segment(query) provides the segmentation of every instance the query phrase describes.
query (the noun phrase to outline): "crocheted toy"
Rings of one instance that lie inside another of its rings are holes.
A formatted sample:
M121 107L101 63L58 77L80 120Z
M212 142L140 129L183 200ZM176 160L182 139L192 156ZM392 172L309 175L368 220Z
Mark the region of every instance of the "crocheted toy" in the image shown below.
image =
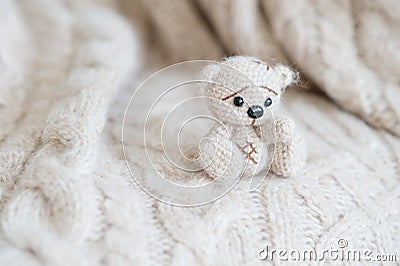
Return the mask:
M304 139L295 131L294 121L287 117L276 117L274 113L280 104L281 95L287 86L297 81L298 75L288 67L279 64L273 67L254 57L236 56L225 59L221 63L208 65L202 72L202 78L210 82L205 85L205 93L209 98L209 107L219 122L200 143L200 149L201 153L198 159L201 167L214 179L221 177L228 178L239 174L250 175L258 174L262 170L268 167L276 174L286 177L298 174L305 165L306 155L306 149Z

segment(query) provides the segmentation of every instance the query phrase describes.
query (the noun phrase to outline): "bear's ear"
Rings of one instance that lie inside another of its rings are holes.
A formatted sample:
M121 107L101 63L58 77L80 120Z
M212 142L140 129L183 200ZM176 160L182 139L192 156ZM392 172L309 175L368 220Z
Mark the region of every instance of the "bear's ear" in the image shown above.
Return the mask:
M212 85L214 84L209 83L215 81L215 77L219 74L220 70L220 66L216 63L212 64L210 64L203 68L203 69L200 74L199 79L200 80L204 81L199 84L201 90L203 94L206 93L207 89L207 88L211 88L213 87Z
M200 78L201 80L214 81L214 77L218 74L220 70L220 66L216 64L209 64L202 70L200 74Z
M279 64L275 66L274 69L279 76L282 83L282 91L288 86L293 84L297 82L299 78L299 77L298 73L294 71L290 68L284 65Z

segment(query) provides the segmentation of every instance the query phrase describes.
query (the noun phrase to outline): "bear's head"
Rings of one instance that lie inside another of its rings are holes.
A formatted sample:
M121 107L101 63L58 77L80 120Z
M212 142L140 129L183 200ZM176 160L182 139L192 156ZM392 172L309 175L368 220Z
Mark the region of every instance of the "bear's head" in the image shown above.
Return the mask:
M235 56L223 60L222 62L211 64L204 68L202 72L202 78L208 81L205 85L205 93L209 100L209 108L218 119L222 122L237 125L258 125L262 124L270 118L273 112L278 106L280 102L281 95L287 86L297 81L298 75L288 67L279 64L273 67L254 57L240 56Z

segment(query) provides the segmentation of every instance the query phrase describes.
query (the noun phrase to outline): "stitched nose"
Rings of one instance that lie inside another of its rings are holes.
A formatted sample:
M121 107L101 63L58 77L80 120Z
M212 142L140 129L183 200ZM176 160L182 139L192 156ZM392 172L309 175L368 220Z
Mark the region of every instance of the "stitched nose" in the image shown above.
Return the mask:
M251 106L248 110L247 113L249 117L255 119L261 117L263 115L263 111L262 107L257 105L255 105Z

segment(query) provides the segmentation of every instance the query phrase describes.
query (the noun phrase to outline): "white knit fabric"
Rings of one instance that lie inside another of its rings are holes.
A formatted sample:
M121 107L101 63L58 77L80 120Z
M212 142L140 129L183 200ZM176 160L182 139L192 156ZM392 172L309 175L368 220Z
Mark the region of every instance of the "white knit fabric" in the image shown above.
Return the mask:
M117 15L107 8L79 2L67 4L39 0L18 2L3 1L4 10L7 14L4 29L15 28L16 35L1 32L3 37L11 36L13 43L3 39L2 54L3 66L7 74L4 79L5 94L2 98L2 115L7 118L2 136L1 163L2 201L1 220L2 244L0 265L34 265L42 263L52 265L95 264L100 259L86 252L83 243L104 237L102 231L105 225L103 216L104 198L96 186L93 172L98 170L99 145L109 103L118 87L135 66L135 42L127 24Z
M269 263L258 259L257 252L266 245L278 249L327 249L340 238L348 240L350 248L370 250L376 254L398 253L400 249L400 145L399 124L398 49L392 48L399 44L397 1L354 1L354 5L343 1L252 1L248 6L237 0L219 2L212 8L204 1L175 1L176 9L160 1L139 1L132 6L142 6L147 13L143 15L161 35L155 38L164 51L170 51L171 58L221 57L224 50L231 52L261 53L285 61L291 58L303 72L334 100L338 105L321 96L293 90L286 91L281 102L294 119L299 132L305 137L308 149L308 160L303 173L289 179L270 177L257 190L250 193L247 184L241 182L229 193L214 203L194 208L175 207L161 203L141 190L130 175L125 163L121 146L122 117L133 90L148 73L135 77L141 60L134 28L117 11L118 2L105 4L98 1L4 0L0 3L0 200L0 265L262 265ZM142 118L142 110L136 110L125 125L130 137L125 148L134 153L142 148L137 120ZM233 34L237 30L255 38L253 32L264 31L259 46L245 46L247 42ZM205 135L210 128L193 128L188 131L189 136ZM189 180L184 176L179 176L181 183L192 183L205 177L203 172ZM137 170L146 176L154 172L136 164ZM373 126L367 125L364 121L340 108L353 111ZM198 75L187 70L175 75ZM244 13L243 24L238 23L238 15L231 16ZM197 104L189 112L207 108ZM154 154L163 162L164 154L160 151ZM382 31L372 31L370 24L379 26ZM160 123L152 123L148 127L158 130ZM176 103L166 103L163 107L167 110ZM182 23L181 13L185 13L187 23ZM161 144L153 141L156 152ZM259 3L263 9L254 8ZM199 34L187 34L191 30ZM162 89L164 81L156 89ZM166 165L174 173L174 167Z

